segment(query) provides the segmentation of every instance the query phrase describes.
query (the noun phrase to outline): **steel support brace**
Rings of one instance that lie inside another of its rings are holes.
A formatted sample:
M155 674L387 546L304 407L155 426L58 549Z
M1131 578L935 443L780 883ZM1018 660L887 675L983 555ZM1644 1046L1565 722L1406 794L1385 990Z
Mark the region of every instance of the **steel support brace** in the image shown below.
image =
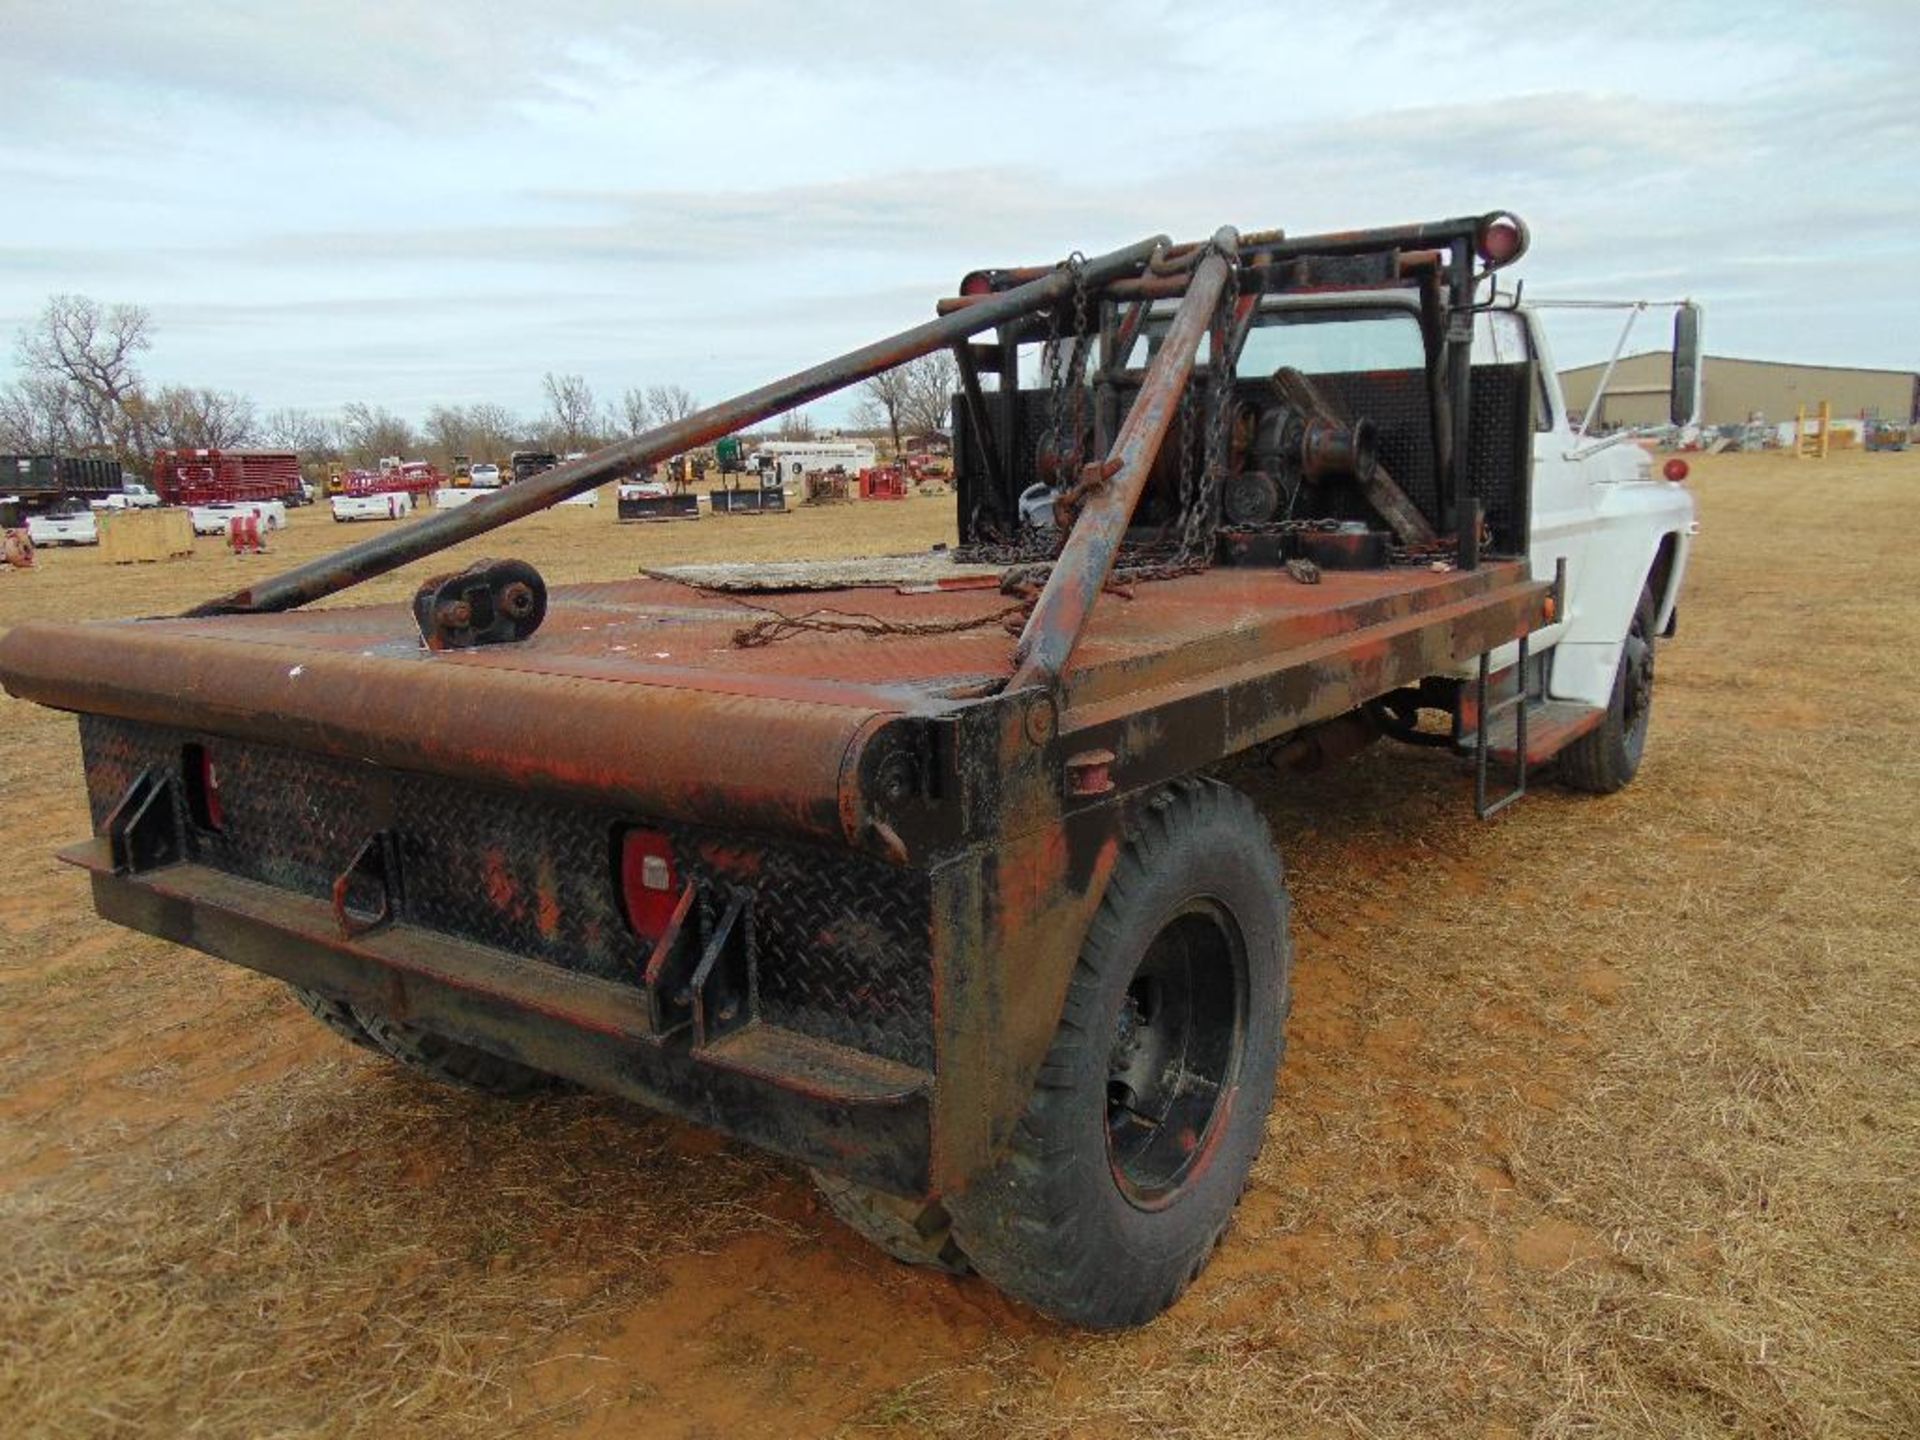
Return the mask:
M1216 232L1214 247L1199 264L1101 470L1108 477L1086 502L1023 630L1015 654L1016 669L1007 690L1057 685L1111 572L1127 528L1194 368L1199 342L1209 331L1239 243L1231 226Z
M405 529L385 534L196 607L188 615L287 610L388 572L650 465L984 332L1017 321L1070 298L1077 283L1097 286L1140 270L1168 239L1156 236L1085 262L1078 275L1064 265L960 312L941 317L553 469L494 494L484 504L440 512Z

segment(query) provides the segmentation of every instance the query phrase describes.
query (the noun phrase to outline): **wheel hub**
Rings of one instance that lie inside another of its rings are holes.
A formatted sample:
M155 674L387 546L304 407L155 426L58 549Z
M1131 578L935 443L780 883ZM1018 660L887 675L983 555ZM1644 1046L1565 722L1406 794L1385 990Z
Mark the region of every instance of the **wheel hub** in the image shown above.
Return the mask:
M1117 1184L1137 1203L1151 1208L1173 1200L1209 1151L1224 1098L1236 1079L1245 1021L1245 951L1234 926L1211 907L1203 905L1180 915L1162 929L1144 955L1116 1014L1109 1063L1106 1115L1109 1159Z

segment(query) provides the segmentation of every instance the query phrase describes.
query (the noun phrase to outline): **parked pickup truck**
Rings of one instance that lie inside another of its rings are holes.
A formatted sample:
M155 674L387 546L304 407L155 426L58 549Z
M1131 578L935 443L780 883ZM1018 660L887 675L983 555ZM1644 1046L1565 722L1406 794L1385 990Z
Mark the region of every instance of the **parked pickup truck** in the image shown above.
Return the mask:
M97 519L90 509L75 500L46 511L27 515L25 523L28 535L34 545L43 547L96 545L100 542Z
M278 500L247 500L190 505L189 510L190 521L195 535L226 535L233 519L250 517L257 520L263 533L284 529L287 523L286 503Z
M118 491L90 501L90 508L97 511L157 508L161 502L159 496L147 486L136 481L126 480Z
M412 494L402 491L389 491L358 494L341 494L330 497L332 516L336 522L367 520L389 520L405 518L414 512L414 500Z
M1054 1316L1093 1328L1140 1324L1176 1301L1221 1241L1267 1128L1291 996L1288 886L1265 821L1218 770L1235 755L1310 765L1383 738L1456 750L1481 815L1499 810L1545 765L1571 788L1604 795L1633 780L1649 738L1657 637L1670 630L1695 522L1688 492L1628 443L1586 444L1570 428L1539 323L1496 287L1528 242L1519 220L1503 214L1308 237L1221 230L1200 244L1153 237L1096 258L972 272L923 325L228 595L169 620L19 624L0 639L0 678L14 695L77 713L95 834L62 854L88 871L101 915L279 978L341 1038L433 1078L510 1097L564 1080L653 1105L809 1165L835 1214L901 1260L971 1271ZM943 348L955 353L957 548L902 560L694 569L554 589L524 560L488 559L423 581L410 604L303 611L304 605Z

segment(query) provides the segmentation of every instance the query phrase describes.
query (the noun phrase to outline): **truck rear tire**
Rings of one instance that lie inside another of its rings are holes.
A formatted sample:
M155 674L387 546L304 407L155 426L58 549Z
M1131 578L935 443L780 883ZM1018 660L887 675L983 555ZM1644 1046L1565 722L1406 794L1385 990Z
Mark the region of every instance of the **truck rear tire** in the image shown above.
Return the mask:
M1558 778L1569 788L1593 794L1611 794L1625 787L1635 776L1642 760L1650 722L1653 697L1656 602L1650 590L1643 588L1623 646L1606 715L1599 726L1568 745L1558 756Z
M888 1195L843 1178L812 1169L811 1174L818 1192L833 1215L857 1234L899 1262L964 1275L971 1267L951 1234L951 1218L938 1200L911 1201Z
M289 985L298 1002L335 1035L369 1051L443 1083L509 1098L532 1094L555 1085L553 1078L533 1069L424 1030L365 1011L307 988Z
M377 1054L386 1053L367 1031L350 1005L301 986L288 985L300 1004L322 1024L339 1037Z
M355 1010L357 1019L380 1050L405 1067L442 1083L505 1098L520 1098L551 1088L555 1081L545 1073L424 1029L369 1012Z
M1280 862L1265 824L1247 797L1210 779L1172 784L1151 801L1128 840L1082 946L1053 1043L1003 1160L947 1201L960 1249L995 1286L1055 1317L1088 1328L1113 1329L1146 1323L1174 1303L1205 1266L1226 1229L1262 1143L1280 1061L1290 997L1289 901Z

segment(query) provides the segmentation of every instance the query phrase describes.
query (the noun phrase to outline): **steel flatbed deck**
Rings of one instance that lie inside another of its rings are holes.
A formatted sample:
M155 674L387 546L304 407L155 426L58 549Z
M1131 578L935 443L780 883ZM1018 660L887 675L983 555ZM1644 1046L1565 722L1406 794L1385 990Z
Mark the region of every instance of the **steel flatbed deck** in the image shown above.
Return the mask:
M515 645L441 651L422 648L405 605L68 625L34 621L0 640L0 662L13 694L61 709L297 747L340 758L626 804L660 818L728 824L868 846L903 860L982 835L946 827L890 827L908 852L862 823L877 798L861 792L862 752L891 745L887 727L946 725L999 708L1018 605L993 587L912 592L870 587L743 596L647 577L557 588L539 633ZM1520 562L1488 562L1471 571L1417 567L1324 572L1320 584L1302 584L1278 568L1218 568L1111 592L1091 617L1055 697L1021 699L1048 707L1046 743L1063 766L1079 750L1111 751L1111 781L1129 789L1163 767L1177 773L1326 719L1543 625L1551 587L1531 580ZM741 646L741 632L768 619L812 616L829 626L877 616L893 633L807 628L765 645Z

